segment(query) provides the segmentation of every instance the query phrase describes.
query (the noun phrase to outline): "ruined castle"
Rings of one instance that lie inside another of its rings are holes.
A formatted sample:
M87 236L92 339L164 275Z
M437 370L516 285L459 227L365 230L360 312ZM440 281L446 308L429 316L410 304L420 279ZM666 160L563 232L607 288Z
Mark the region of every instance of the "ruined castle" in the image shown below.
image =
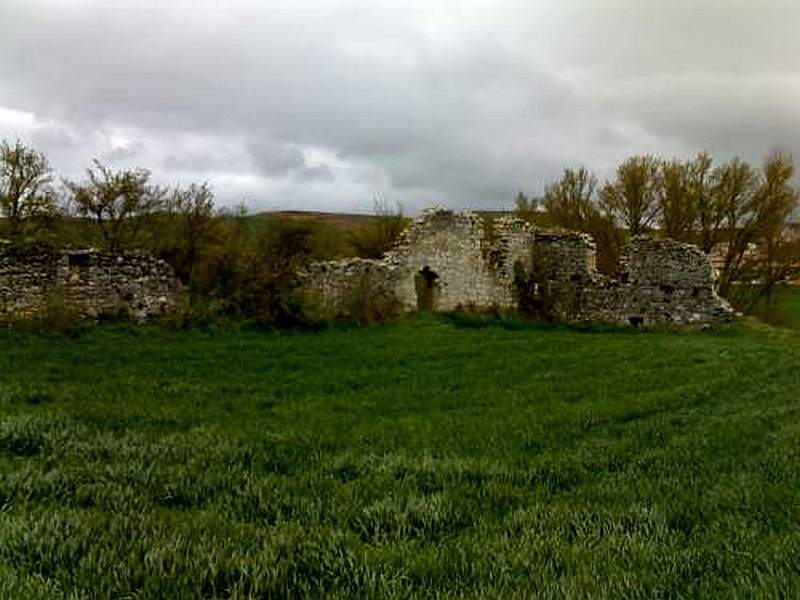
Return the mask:
M708 323L731 316L731 308L715 293L715 272L708 257L695 246L666 239L635 237L624 252L614 278L600 274L595 267L596 247L590 235L569 231L540 230L519 219L506 217L497 220L489 230L481 217L471 212L457 213L440 207L427 210L405 230L392 250L379 259L355 258L314 263L302 274L305 290L315 297L329 316L347 315L350 303L365 294L390 298L404 312L419 310L444 311L459 308L515 310L524 307L526 312L541 319L574 323L599 322L637 326Z
M590 236L579 232L540 230L517 218L503 217L488 226L478 214L458 213L442 208L428 209L404 231L395 246L380 259L353 258L313 263L301 275L301 285L308 298L314 298L327 318L351 315L354 303L378 299L405 313L417 310L446 311L458 308L520 310L539 319L574 323L603 322L624 325L640 325L709 323L731 316L731 309L715 292L715 271L708 257L695 246L666 239L634 238L623 254L614 277L599 274L595 266L595 246ZM142 253L112 255L93 250L53 250L45 248L18 248L0 242L0 322L34 318L55 307L88 319L117 314L139 322L180 311L186 294L168 263Z

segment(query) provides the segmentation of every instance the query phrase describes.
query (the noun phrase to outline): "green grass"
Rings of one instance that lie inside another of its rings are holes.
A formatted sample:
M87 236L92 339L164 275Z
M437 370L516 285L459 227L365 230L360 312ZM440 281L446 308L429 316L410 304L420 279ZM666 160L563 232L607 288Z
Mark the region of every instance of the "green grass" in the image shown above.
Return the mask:
M376 327L303 333L244 330L208 332L103 326L72 338L0 331L0 596L8 598L384 597L794 597L800 586L800 335L739 325L712 332L640 332L527 326L519 322L422 317Z
M774 324L784 327L800 330L800 285L796 284L779 286L776 291L773 301L770 305L761 305L756 307L756 314L766 320Z

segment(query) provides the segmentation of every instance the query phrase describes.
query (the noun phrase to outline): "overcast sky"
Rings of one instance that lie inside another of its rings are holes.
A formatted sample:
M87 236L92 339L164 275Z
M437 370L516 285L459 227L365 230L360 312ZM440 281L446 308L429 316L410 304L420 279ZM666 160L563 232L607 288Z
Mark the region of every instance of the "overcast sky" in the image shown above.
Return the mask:
M0 138L18 138L47 154L58 174L78 178L94 157L115 168L139 166L150 169L158 182L210 181L222 205L245 203L250 210L299 209L371 212L376 196L413 214L426 204L479 208L510 208L519 188L536 195L567 166L587 165L602 178L610 176L619 160L636 153L686 157L705 148L722 160L736 155L759 164L768 152L781 149L800 157L800 2L760 0L538 0L510 1L250 0L0 0Z

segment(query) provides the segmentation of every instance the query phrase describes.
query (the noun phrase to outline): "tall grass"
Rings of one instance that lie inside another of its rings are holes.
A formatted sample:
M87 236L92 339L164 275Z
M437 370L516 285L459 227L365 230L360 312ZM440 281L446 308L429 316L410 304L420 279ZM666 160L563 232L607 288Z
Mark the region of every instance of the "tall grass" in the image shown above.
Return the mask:
M314 333L238 329L173 331L106 325L67 338L0 330L0 598L199 597L682 597L792 597L800 587L800 472L798 468L800 337L736 326L711 332L622 334L525 325L522 321L420 318L360 329L331 329Z

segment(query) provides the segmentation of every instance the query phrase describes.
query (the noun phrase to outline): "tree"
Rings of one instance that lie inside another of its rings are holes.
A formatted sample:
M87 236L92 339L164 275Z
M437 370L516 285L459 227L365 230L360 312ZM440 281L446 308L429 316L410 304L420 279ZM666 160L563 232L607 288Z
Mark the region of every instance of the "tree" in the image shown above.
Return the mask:
M91 218L99 229L105 248L111 252L117 252L136 243L136 237L146 218L165 207L166 189L149 184L150 172L144 169L133 169L115 172L94 159L94 168L87 169L88 180L81 184L65 180L66 188L72 192L75 206L79 215Z
M232 308L242 314L254 315L260 318L279 323L291 323L301 317L302 308L300 299L296 293L299 285L298 270L307 264L314 254L315 236L318 228L315 224L289 218L278 218L258 233L253 245L248 248L241 266L242 270L237 273L238 281L234 281Z
M791 156L773 153L766 161L760 173L755 172L750 166L736 159L726 165L716 173L717 184L716 191L723 215L724 228L727 240L726 256L718 287L721 295L728 297L733 296L733 285L739 283L755 283L755 288L746 285L749 298L735 301L746 309L751 308L761 298L770 298L776 283L793 273L798 257L796 243L786 237L786 225L798 206L798 194L790 184L794 169Z
M686 236L686 241L692 241L698 244L704 252L709 253L718 242L723 220L722 218L724 203L715 192L714 184L715 176L712 167L713 159L705 152L701 152L694 160L686 164L688 183L688 199L690 206L689 210L694 213L695 221L689 223L693 234L695 229L699 230L697 236Z
M218 224L214 217L214 194L208 183L192 184L185 188L177 187L165 201L165 209L169 231L167 232L168 248L162 250L160 254L165 254L181 279L191 284L193 280L193 274L201 253L210 246L218 236Z
M622 239L612 217L603 211L597 202L596 194L597 180L584 166L575 170L566 168L560 180L546 187L543 202L550 224L560 227L590 233L597 244L597 267L600 272L611 274L617 270L622 243ZM524 214L518 213L524 219Z
M761 298L771 300L775 284L796 274L799 256L797 252L797 241L787 237L786 233L788 221L798 208L798 192L789 184L795 172L791 156L775 153L764 162L762 183L755 195L753 209L756 214L754 221L754 237L760 250L754 258L757 268L759 285L757 297L750 299L749 309Z
M535 198L528 198L522 190L520 190L515 198L515 209L520 212L527 211L535 211L538 207L538 203Z
M667 237L682 241L691 241L694 236L694 225L696 218L696 206L690 193L689 171L687 164L676 160L661 163L658 189L662 231Z
M745 270L744 261L749 249L754 242L757 211L754 211L754 196L760 185L759 174L749 165L736 158L716 168L712 175L712 204L714 217L700 223L700 246L703 251L710 252L719 241L723 241L725 254L718 284L718 289L721 294L727 297L733 283L741 278Z
M566 228L580 231L585 230L587 222L596 210L594 199L597 182L596 178L584 166L576 170L565 168L562 177L558 182L548 185L545 189L543 204L550 218L555 225Z
M49 216L55 213L55 196L50 185L52 180L51 171L47 158L42 154L23 145L18 139L13 145L6 141L0 142L0 210L7 221L10 234L15 238L21 233L23 224L26 220Z
M800 269L800 240L788 235L788 224L799 208L798 192L791 185L794 169L790 155L772 154L760 171L737 159L715 167L709 153L702 152L687 161L662 161L650 156L635 156L620 164L614 181L607 184L597 193L595 178L584 168L574 170L566 169L561 179L547 187L543 202L549 222L554 225L586 232L592 235L597 245L597 267L601 272L614 273L624 237L616 224L624 225L633 236L656 228L666 237L697 244L706 254L724 247L723 263L718 282L718 292L745 311L752 310L757 302L771 299L776 283L796 276ZM518 202L518 214L524 218L528 202L523 195Z
M609 275L616 275L620 265L620 258L624 242L623 235L615 224L614 219L597 208L591 213L583 230L591 235L596 244L596 266L599 272Z
M653 156L646 155L631 157L618 167L615 181L604 186L600 194L600 203L605 212L617 220L633 235L645 233L654 226L659 216L660 208L657 194L659 163Z

